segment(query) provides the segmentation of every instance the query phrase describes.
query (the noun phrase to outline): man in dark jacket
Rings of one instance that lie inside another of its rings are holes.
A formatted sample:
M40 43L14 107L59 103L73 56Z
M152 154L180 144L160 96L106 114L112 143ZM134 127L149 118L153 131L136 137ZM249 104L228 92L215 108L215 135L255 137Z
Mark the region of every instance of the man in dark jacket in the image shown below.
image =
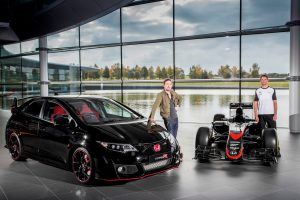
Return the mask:
M164 121L164 123L168 131L176 138L177 134L178 126L178 119L177 112L182 101L182 97L172 90L172 80L170 79L165 79L163 83L164 85L164 89L157 96L155 102L152 107L151 113L149 118L150 122L154 122L154 119L155 113L158 107L160 108L160 114L162 117Z

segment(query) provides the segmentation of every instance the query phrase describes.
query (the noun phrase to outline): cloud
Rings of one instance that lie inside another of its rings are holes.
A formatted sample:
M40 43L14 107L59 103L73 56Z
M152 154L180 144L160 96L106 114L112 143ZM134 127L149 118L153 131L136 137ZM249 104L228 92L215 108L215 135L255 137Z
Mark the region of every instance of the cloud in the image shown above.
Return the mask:
M183 5L182 1L175 1L175 4L176 36L182 36L198 34L219 32L239 30L239 0L234 0L232 1L184 1L185 3Z
M270 1L264 0L243 0L243 28L255 28L275 26L283 25L287 22L290 21L290 2L292 1L287 0L281 1L283 0L274 0Z

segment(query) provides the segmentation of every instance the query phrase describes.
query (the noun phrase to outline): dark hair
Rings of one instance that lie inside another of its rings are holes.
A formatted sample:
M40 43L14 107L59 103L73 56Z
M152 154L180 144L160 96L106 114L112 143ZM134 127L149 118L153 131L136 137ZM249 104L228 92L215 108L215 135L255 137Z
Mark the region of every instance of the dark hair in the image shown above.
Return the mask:
M261 74L260 77L260 79L263 77L267 78L268 80L269 78L267 74Z
M173 81L169 78L168 78L163 81L164 86L167 81L168 81L172 82Z

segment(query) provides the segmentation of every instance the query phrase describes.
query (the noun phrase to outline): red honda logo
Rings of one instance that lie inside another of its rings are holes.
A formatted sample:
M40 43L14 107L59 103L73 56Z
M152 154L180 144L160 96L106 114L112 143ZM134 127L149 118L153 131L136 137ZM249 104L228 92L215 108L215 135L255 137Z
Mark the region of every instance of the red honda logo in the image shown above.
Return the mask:
M153 148L155 152L159 152L161 149L160 144L155 144L153 147Z

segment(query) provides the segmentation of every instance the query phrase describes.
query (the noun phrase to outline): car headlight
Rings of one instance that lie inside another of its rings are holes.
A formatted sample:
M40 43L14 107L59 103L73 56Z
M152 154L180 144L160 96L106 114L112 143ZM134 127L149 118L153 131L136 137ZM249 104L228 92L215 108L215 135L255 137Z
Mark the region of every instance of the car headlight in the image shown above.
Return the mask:
M174 136L170 133L166 133L168 134L167 137L170 142L172 146L176 144L176 140Z
M126 144L114 143L103 142L97 141L98 144L99 142L99 144L107 149L114 151L120 152L122 153L133 152L137 152L138 150L130 144Z

